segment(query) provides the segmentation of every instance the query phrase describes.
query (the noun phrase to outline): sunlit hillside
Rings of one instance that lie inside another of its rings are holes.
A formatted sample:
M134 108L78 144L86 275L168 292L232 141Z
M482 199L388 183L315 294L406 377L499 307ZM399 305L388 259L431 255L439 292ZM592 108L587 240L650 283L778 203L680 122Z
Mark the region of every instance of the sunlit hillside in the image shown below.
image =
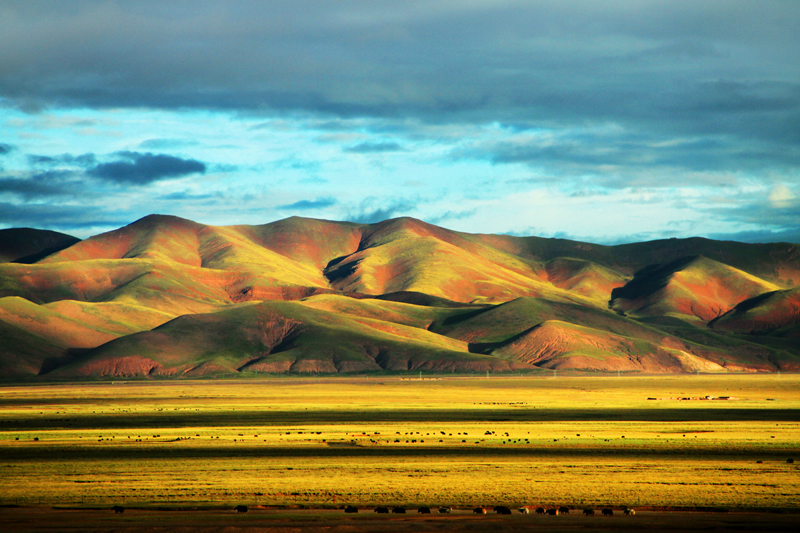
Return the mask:
M29 251L32 262L0 262L0 325L4 342L0 352L0 373L9 380L117 376L187 376L268 372L277 373L538 371L560 369L576 371L681 372L775 371L800 369L800 348L796 344L798 319L797 286L800 281L800 246L791 244L759 245L692 239L605 246L565 240L460 233L406 217L368 224L292 218L258 226L210 226L171 216L153 215L113 231L82 240L48 235L66 247L62 249L46 240L32 249L5 254L5 259ZM0 232L0 250L19 249L20 231Z

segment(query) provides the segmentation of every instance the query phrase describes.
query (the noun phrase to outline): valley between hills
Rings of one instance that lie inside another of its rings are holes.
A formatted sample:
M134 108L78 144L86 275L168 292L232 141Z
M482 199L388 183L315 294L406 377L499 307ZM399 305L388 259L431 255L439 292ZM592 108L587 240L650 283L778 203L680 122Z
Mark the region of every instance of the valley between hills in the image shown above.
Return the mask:
M0 378L7 380L62 380L134 377L165 378L244 375L255 373L478 372L546 372L559 371L656 373L800 371L800 244L750 244L694 238L605 246L560 239L460 233L405 217L366 225L295 217L259 226L210 226L171 216L151 215L124 227L83 240L50 231L27 229L0 229Z

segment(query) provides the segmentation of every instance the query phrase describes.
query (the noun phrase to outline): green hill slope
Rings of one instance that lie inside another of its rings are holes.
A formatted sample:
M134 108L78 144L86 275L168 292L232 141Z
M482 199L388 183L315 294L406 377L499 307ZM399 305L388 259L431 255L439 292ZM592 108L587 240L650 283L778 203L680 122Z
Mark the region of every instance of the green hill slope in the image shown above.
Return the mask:
M700 256L683 258L665 265L652 265L637 272L633 280L624 286L612 291L610 307L617 311L635 316L674 316L688 320L709 321L726 313L739 302L779 288L773 284L733 267Z
M272 302L240 304L220 312L180 317L151 331L131 335L108 343L87 353L79 360L52 373L58 377L102 376L191 375L248 371L275 372L355 372L389 370L437 370L441 371L506 370L527 366L500 358L469 353L465 343L433 334L425 330L399 324L318 310L301 302Z
M800 279L800 246L789 244L753 245L697 239L674 239L609 247L560 239L460 233L406 217L367 225L295 217L262 225L211 226L171 216L152 215L117 229L45 254L34 264L0 263L0 320L3 330L2 366L5 377L45 375L52 377L186 375L245 372L325 372L437 370L460 371L557 368L667 372L800 369L800 349L797 345L796 285Z

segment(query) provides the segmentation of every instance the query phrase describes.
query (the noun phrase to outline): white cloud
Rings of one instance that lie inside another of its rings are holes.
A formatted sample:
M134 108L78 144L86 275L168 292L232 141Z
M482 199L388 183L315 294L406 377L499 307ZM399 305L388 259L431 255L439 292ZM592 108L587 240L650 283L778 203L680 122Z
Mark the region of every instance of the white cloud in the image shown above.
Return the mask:
M786 185L782 184L778 184L771 189L767 199L773 208L787 208L792 206L796 197Z

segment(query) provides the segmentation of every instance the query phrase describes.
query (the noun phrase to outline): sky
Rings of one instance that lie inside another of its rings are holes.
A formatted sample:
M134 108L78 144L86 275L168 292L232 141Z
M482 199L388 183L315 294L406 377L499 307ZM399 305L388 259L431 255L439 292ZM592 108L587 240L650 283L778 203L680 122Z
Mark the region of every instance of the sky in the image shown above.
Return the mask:
M696 236L752 242L800 242L800 3L796 0L622 0L224 1L68 1L6 0L0 3L0 228L31 227L60 231L82 238L123 226L151 213L176 215L209 225L262 224L293 216L368 223L406 215L457 231L565 238L607 244Z

